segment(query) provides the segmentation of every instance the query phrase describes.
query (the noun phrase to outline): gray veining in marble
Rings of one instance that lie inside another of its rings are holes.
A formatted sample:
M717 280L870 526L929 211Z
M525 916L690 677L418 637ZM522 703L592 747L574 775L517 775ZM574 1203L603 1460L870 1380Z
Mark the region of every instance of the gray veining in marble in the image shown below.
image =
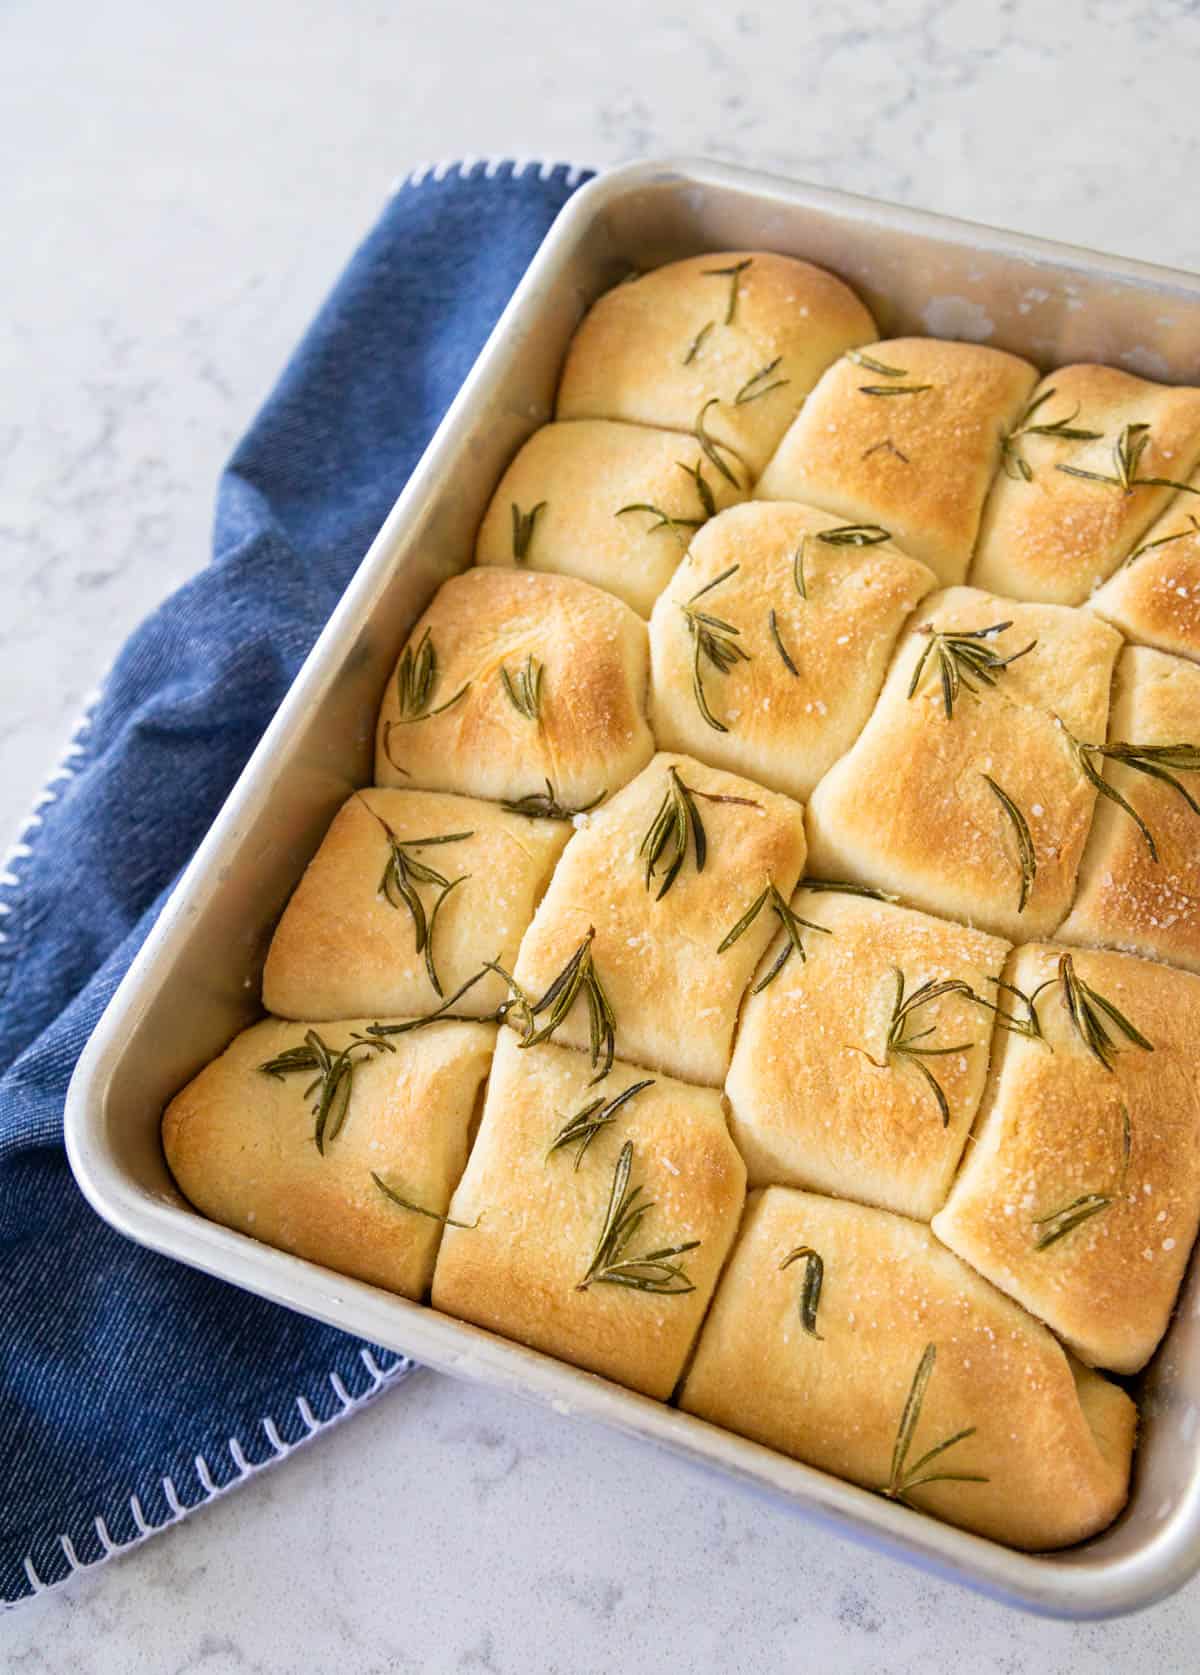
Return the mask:
M785 5L617 0L585 8L562 0L339 0L207 0L207 4L9 0L0 10L0 158L5 214L0 379L0 843L15 832L85 696L134 622L205 560L214 483L222 460L394 179L425 158L512 153L600 164L653 154L695 152L1137 256L1200 268L1200 227L1190 192L1200 138L1200 7L1192 0L802 0ZM1021 1617L830 1538L638 1446L482 1391L423 1374L298 1455L131 1554L0 1620L0 1666L16 1675L443 1671L851 1671L1047 1675L1195 1669L1200 1638L1200 1582L1138 1619L1078 1628Z

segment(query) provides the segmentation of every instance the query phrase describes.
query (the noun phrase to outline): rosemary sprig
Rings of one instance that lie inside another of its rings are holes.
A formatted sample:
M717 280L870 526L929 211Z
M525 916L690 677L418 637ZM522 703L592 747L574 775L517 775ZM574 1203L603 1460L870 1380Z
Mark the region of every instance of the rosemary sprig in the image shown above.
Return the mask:
M517 713L527 720L539 722L544 672L544 664L529 654L515 676L511 674L505 664L501 663L499 673L505 693Z
M413 1018L391 1023L374 1022L367 1026L365 1035L373 1040L382 1041L394 1035L404 1035L441 1021L497 1021L497 1016L481 1020L466 1014L456 1013L452 1009L462 998L494 969L493 965L485 964L437 1008L428 1013Z
M1200 493L1200 490L1178 481L1163 477L1139 475L1139 467L1143 455L1150 442L1150 426L1146 423L1130 423L1123 427L1113 447L1113 473L1100 473L1067 464L1057 464L1055 468L1059 471L1077 478L1106 484L1117 487L1125 497L1131 495L1135 488L1142 486L1169 487L1181 492Z
M828 928L801 918L794 913L773 882L768 880L767 885L747 910L726 934L716 950L719 956L735 944L753 924L765 907L769 907L779 920L785 934L784 946L767 972L753 988L752 993L760 993L773 982L787 964L794 952L803 964L807 960L801 930L806 929L832 935Z
M650 890L660 860L668 857L656 900L661 900L669 891L685 862L690 842L694 849L696 872L702 873L706 863L708 848L707 837L696 801L697 796L713 804L726 804L756 808L762 806L751 799L704 792L686 785L673 764L668 771L668 784L656 814L639 847L638 854L646 858L645 887Z
M747 257L737 263L727 267L710 270L703 270L703 277L728 277L731 282L724 323L728 325L734 322L739 295L740 276L752 265L753 257Z
M416 855L415 850L465 841L476 834L468 831L401 840L388 822L361 797L360 801L384 831L389 853L379 886L380 893L394 909L407 908L413 923L416 954L423 954L428 978L439 998L443 992L435 964L433 943L437 917L445 901L455 888L468 880L470 874L449 879ZM434 885L439 892L431 911L427 914L417 885Z
M1112 1057L1121 1050L1108 1025L1112 1026L1131 1044L1145 1051L1154 1052L1153 1044L1111 1002L1076 974L1072 954L1061 955L1058 966L1058 978L1067 1015L1087 1051L1108 1071L1113 1071Z
M537 792L528 794L512 802L502 802L501 806L508 812L518 814L528 818L541 818L563 820L571 820L577 815L586 813L599 804L607 794L606 787L587 803L577 808L570 808L558 800L551 781L547 777L545 793Z
M1000 1004L976 993L972 993L972 1000L995 1014L997 1026L1015 1034L1045 1042L1045 1038L1036 1004L1038 996L1057 979L1052 979L1029 995L1016 986L988 975L987 981L993 984L999 992L1011 993L1026 1009L1026 1015L1022 1017L1005 1011Z
M1018 860L1021 877L1019 893L1018 913L1023 912L1036 880L1037 870L1037 858L1035 845L1026 818L1017 804L990 774L984 773L983 777L1012 825L1018 852Z
M584 938L563 968L537 1000L533 1000L497 961L484 963L502 977L509 987L512 998L500 1008L501 1017L511 1019L514 1014L520 1019L520 1048L528 1048L551 1039L566 1019L577 998L582 995L586 1003L589 1019L589 1046L592 1069L603 1060L603 1068L593 1081L600 1081L611 1070L615 1055L615 1016L593 962L592 951L595 929L590 926ZM536 1021L544 1015L545 1020L540 1026Z
M1078 403L1071 413L1055 421L1033 422L1040 409L1056 396L1056 389L1050 388L1029 403L1014 427L1001 437L1001 461L1006 474L1011 479L1033 482L1034 472L1016 446L1022 438L1031 435L1054 437L1064 440L1099 440L1103 433L1074 426L1074 421L1079 412Z
M888 378L903 378L908 376L907 370L894 367L880 361L857 349L852 349L845 352L845 358L866 370Z
M742 463L735 450L727 444L720 443L707 432L705 418L709 407L720 404L718 397L711 397L703 405L697 414L693 434L702 452L716 471L735 489L740 489L741 485L738 478L722 456L727 453Z
M971 1426L960 1430L936 1445L909 1466L908 1459L919 1423L925 1395L935 1364L936 1346L930 1342L922 1352L902 1413L894 1446L889 1483L878 1492L888 1498L903 1501L918 1488L934 1482L990 1482L989 1478L978 1473L930 1472L926 1468L952 1448L976 1433L977 1427Z
M735 395L734 406L747 404L771 393L777 388L784 387L791 382L785 378L766 382L781 364L783 356L778 356L746 381Z
M566 1122L556 1135L547 1152L547 1160L555 1151L575 1145L574 1170L578 1170L584 1154L599 1131L613 1122L621 1109L640 1092L654 1085L654 1078L649 1078L633 1084L609 1100L598 1095Z
M683 359L682 365L690 365L699 353L708 335L714 327L717 322L710 320L701 327L693 339Z
M868 885L847 881L834 881L809 877L804 877L797 888L815 892L826 892L852 895L894 904L900 901L899 896Z
M738 572L740 565L733 565L702 587L680 606L693 641L692 685L698 707L708 725L719 732L728 732L728 727L714 716L709 706L703 685L702 660L707 660L719 674L726 674L741 661L750 661L750 654L739 645L740 629L706 611L695 608L698 601Z
M653 503L631 503L619 508L614 515L619 517L632 513L642 513L650 515L656 520L645 533L653 534L661 530L668 530L677 540L682 548L686 549L688 538L684 531L699 529L705 520L701 518L686 518L671 514Z
M804 1332L823 1342L823 1336L817 1329L817 1316L824 1275L823 1258L810 1246L800 1246L791 1251L780 1264L780 1271L784 1270L797 1261L803 1259L805 1263L799 1302L799 1313Z
M769 629L776 648L785 667L793 677L799 677L799 669L784 643L778 622L776 610L773 606L768 613ZM801 595L806 598L806 593Z
M978 999L968 984L958 979L928 980L906 996L906 980L900 968L893 968L895 990L892 1011L886 1039L884 1060L877 1060L863 1048L854 1048L878 1069L886 1069L890 1059L895 1058L908 1063L922 1075L935 1099L944 1129L950 1125L950 1109L945 1093L933 1072L925 1062L926 1058L960 1054L970 1050L976 1043L970 1042L944 1046L919 1045L936 1032L936 1023L914 1033L908 1033L915 1014L922 1008L949 995L960 994L973 1001Z
M1090 1218L1108 1208L1114 1202L1109 1196L1097 1193L1090 1193L1079 1196L1067 1205L1044 1217L1034 1219L1033 1225L1036 1231L1034 1249L1039 1252L1047 1249Z
M634 1151L631 1140L623 1144L615 1169L604 1224L586 1273L575 1289L582 1291L594 1283L614 1284L658 1295L682 1295L696 1289L682 1264L675 1259L699 1247L700 1240L691 1240L654 1250L638 1257L625 1254L655 1202L642 1198L643 1186L629 1187Z
M1006 657L1000 657L988 642L1012 626L1011 620L995 623L981 630L967 631L939 630L927 623L918 631L928 636L928 642L915 666L907 695L910 700L916 695L927 665L932 663L940 681L946 720L952 719L955 703L963 690L973 696L978 697L977 680L990 687L996 685L998 678L1010 665L1034 649L1037 639Z
M715 516L717 509L712 489L703 475L701 462L698 458L691 467L680 461L676 462L678 468L685 473L691 481L696 492L703 516L701 522Z
M316 1071L316 1075L303 1092L306 1100L313 1096L314 1141L319 1154L324 1155L326 1143L334 1140L342 1129L349 1109L357 1052L365 1059L375 1052L394 1052L390 1043L354 1032L351 1041L339 1051L329 1047L315 1028L305 1032L303 1044L286 1050L258 1066L260 1072L281 1081L291 1073Z
M432 708L440 678L436 649L428 626L416 646L406 645L396 670L396 690L399 715L393 725L418 722L445 712L464 698L472 683L468 680L450 699Z
M512 535L512 549L514 561L520 565L527 561L537 518L547 505L546 501L537 502L528 512L523 512L516 502L511 503Z
M478 1218L472 1224L456 1220L446 1215L430 1210L403 1197L384 1181L378 1173L371 1171L371 1177L376 1186L392 1203L405 1210L436 1221L446 1226L472 1230L478 1226Z
M1123 561L1122 568L1132 564L1145 553L1155 549L1195 535L1200 535L1200 522L1194 514L1188 514L1188 522L1191 527L1144 543L1136 549Z
M1144 746L1121 742L1100 745L1079 740L1067 732L1074 756L1084 775L1097 792L1115 804L1134 821L1146 844L1152 861L1158 863L1159 855L1155 839L1145 819L1101 772L1091 758L1095 757L1119 762L1134 771L1168 785L1180 795L1192 812L1200 815L1200 803L1175 775L1181 772L1200 772L1200 747L1185 742Z

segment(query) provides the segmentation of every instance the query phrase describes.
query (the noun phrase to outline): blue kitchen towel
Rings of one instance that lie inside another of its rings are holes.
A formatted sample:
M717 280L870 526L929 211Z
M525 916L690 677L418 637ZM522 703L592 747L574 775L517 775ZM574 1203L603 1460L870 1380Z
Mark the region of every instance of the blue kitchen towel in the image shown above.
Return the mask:
M403 184L354 258L229 465L219 486L212 563L154 614L128 642L0 878L0 1601L12 1602L62 1580L211 1498L405 1374L410 1363L134 1246L100 1221L76 1189L63 1152L62 1112L68 1080L84 1043L431 435L553 219L583 177L578 170L505 164L438 170Z

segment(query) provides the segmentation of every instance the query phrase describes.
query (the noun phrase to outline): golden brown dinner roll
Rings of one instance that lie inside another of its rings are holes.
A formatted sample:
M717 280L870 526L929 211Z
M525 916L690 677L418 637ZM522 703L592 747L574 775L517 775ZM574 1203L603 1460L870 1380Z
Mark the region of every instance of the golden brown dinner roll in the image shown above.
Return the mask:
M368 1019L314 1024L267 1019L243 1032L172 1100L163 1117L162 1138L168 1164L181 1190L202 1214L262 1241L340 1272L416 1299L427 1291L449 1197L466 1161L469 1132L497 1032L483 1023L440 1022L413 1034L367 1037Z
M823 878L847 878L897 893L921 908L974 923L1011 939L1047 933L1060 923L1070 904L1096 795L1077 758L1072 738L1095 744L1104 738L1111 671L1120 637L1091 614L1055 606L1023 604L958 587L924 601L899 648L876 708L854 746L815 789L808 807L809 871Z
M1200 666L1143 647L1127 647L1118 659L1108 731L1110 758L1091 752L1089 762L1128 809L1106 797L1099 797L1080 869L1079 888L1072 911L1057 934L1060 941L1122 948L1200 971Z
M1071 1360L1048 1331L936 1243L926 1227L886 1212L780 1187L753 1196L683 1388L681 1406L705 1419L965 1528L1027 1550L1068 1546L1105 1528L1126 1500L1136 1417L1135 1406L1117 1386Z
M508 1020L528 1036L553 1024L558 1043L581 1048L591 1045L601 1063L610 1036L620 1057L702 1084L719 1086L724 1079L740 997L779 920L772 885L784 909L804 865L803 810L791 800L684 756L662 754L602 809L587 817L568 845L521 945L514 978L533 1008L549 992L540 1010L513 1008ZM757 902L759 908L744 928L740 923Z
M792 899L792 912L824 930L803 935L804 961L793 957L775 978L768 977L785 944L779 936L762 958L757 984L745 1002L726 1088L731 1104L731 1127L753 1185L788 1184L849 1197L926 1220L943 1204L984 1087L993 1016L974 996L993 1002L1008 944L977 931L878 900L801 888Z
M689 431L702 424L730 475L744 487L760 470L822 371L843 351L876 335L868 310L842 281L812 264L771 253L735 251L709 254L667 264L616 286L592 307L570 343L558 393L557 418L610 418Z
M1026 403L1036 377L1033 367L1012 355L977 345L922 338L906 338L878 343L839 360L823 376L767 466L755 491L758 498L805 501L852 521L883 525L906 552L927 564L944 585L964 580L1003 434L1010 429Z
M645 617L679 563L695 530L716 510L736 503L743 494L709 464L695 439L638 425L583 420L543 426L526 442L502 478L479 530L475 563L571 575L615 594Z
M563 821L527 818L479 800L420 790L370 789L354 793L342 807L288 903L270 945L263 976L264 1006L282 1017L328 1019L366 1014L425 1014L454 993L491 958L510 964L572 828ZM481 1017L490 1016L505 997L504 981L490 973L465 994L454 1010Z
M1200 661L1200 495L1178 495L1147 530L1129 556L1087 602L1090 608L1120 629L1130 640ZM1192 475L1190 486L1200 491L1200 471Z
M936 1235L989 1279L1043 1319L1086 1362L1131 1374L1144 1365L1164 1332L1200 1218L1200 979L1132 956L1042 944L1022 948L1013 955L1005 979L1033 1001L1041 1036L997 1031L991 1072L971 1145L946 1204L931 1224ZM1028 1007L1009 994L1014 1014L1028 1018Z
M728 1135L718 1094L618 1063L597 1086L586 1056L544 1044L522 1052L513 1033L501 1031L479 1133L449 1213L468 1228L447 1227L434 1280L433 1306L662 1399L674 1388L737 1228L744 1197L745 1167Z
M853 742L879 692L901 624L935 581L929 569L902 554L879 529L851 525L811 508L784 503L753 503L725 511L698 534L651 618L652 722L659 746L684 750L798 798L806 798L819 778Z
M1200 456L1200 389L1165 387L1103 365L1075 365L1057 369L1044 379L1005 437L1001 464L985 509L970 579L974 585L1022 599L1079 605L1119 566L1195 467Z
M458 792L514 803L547 791L564 810L581 809L621 786L648 761L654 746L645 715L648 681L648 643L645 623L620 600L575 578L479 567L445 582L413 630L383 701L377 734L376 777L379 783Z

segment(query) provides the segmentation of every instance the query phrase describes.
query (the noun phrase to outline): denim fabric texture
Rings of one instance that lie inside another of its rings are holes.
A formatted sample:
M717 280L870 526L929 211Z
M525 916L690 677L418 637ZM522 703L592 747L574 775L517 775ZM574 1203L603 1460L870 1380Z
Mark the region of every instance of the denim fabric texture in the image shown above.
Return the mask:
M226 469L219 487L211 564L158 609L129 640L0 879L0 1599L11 1602L59 1581L211 1498L403 1375L410 1363L141 1249L110 1230L86 1204L67 1169L61 1128L65 1091L78 1055L185 864L205 832L556 214L583 177L578 170L506 164L441 169L401 187L354 258Z

